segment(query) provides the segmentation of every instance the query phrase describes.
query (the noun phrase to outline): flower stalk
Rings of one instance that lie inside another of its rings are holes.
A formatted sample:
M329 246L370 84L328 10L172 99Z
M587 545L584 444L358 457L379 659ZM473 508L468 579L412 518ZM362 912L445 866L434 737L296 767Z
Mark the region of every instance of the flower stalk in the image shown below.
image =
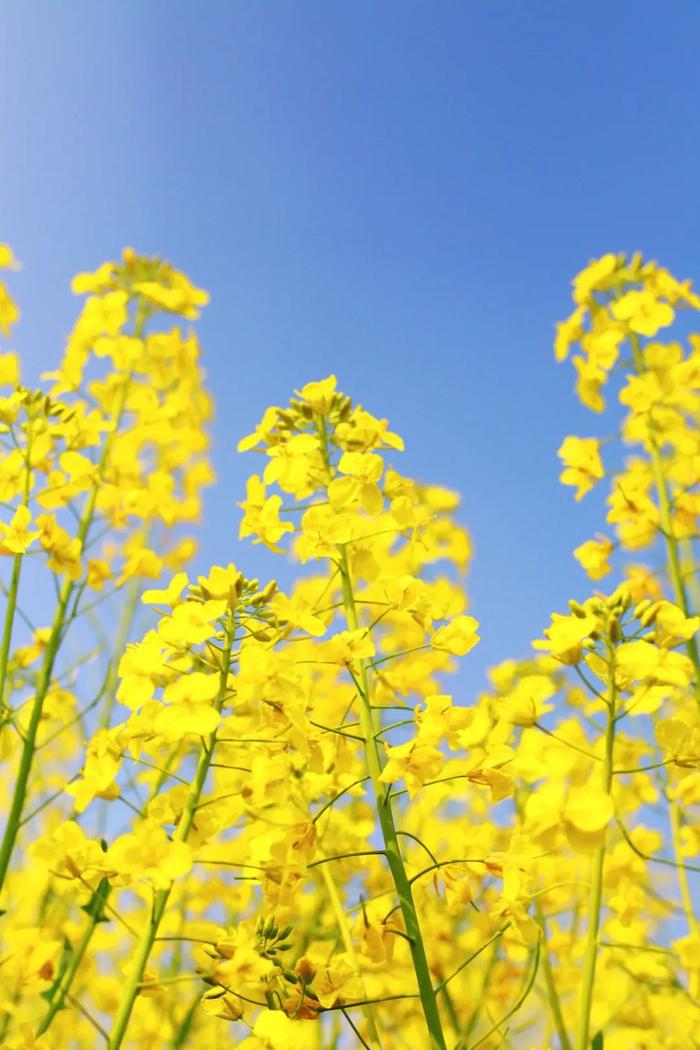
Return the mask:
M422 1008L429 1037L431 1050L447 1050L429 965L411 887L401 854L391 801L389 787L381 782L382 765L375 721L372 709L366 660L360 660L357 682L360 705L360 721L364 738L367 767L372 783L374 798L386 856L393 879L406 929ZM339 547L339 561L345 614L349 630L357 630L359 625L346 549Z
M134 1005L143 981L143 977L172 889L172 883L167 888L156 890L148 922L143 931L132 963L130 975L125 986L109 1035L108 1050L119 1050L126 1035ZM177 843L186 843L191 829L213 758L218 732L214 730L202 747L195 772L173 840ZM226 632L221 667L218 693L213 706L220 713L226 697L227 682L231 664L231 652L235 638L235 627L231 616Z
M574 1050L588 1050L591 1013L592 1009L602 905L603 879L606 851L605 838L594 856L591 869L591 879L588 908L588 924L584 950L581 994L575 1039ZM613 760L616 725L617 686L615 676L615 653L613 643L608 642L608 671L609 679L607 701L605 741L601 775L601 785L604 792L610 796L614 764Z

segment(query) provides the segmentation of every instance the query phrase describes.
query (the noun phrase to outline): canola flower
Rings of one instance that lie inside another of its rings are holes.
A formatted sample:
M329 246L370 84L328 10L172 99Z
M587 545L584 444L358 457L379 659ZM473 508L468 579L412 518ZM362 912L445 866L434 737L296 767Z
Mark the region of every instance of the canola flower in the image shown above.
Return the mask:
M595 414L605 411L605 386L617 392L623 412L614 427L631 456L617 467L611 433L562 439L562 480L580 500L602 483L609 487L607 523L613 532L582 541L573 553L594 583L616 573L616 583L557 611L523 660L504 659L478 697L450 694L450 675L480 639L464 587L472 552L456 493L401 474L403 442L386 421L339 391L335 375L301 386L286 405L269 407L238 449L259 464L240 502L240 535L299 566L286 593L230 563L192 572L203 487L213 481L207 426L212 411L193 323L208 297L170 264L126 250L121 260L75 278L73 291L86 298L58 367L37 391L22 386L19 355L0 353L0 555L5 601L0 654L0 909L0 1048L207 1047L258 1050L542 1047L682 1050L700 1044L699 834L700 774L698 531L700 336L663 343L679 309L700 306L690 286L638 256L606 255L574 278L574 314L557 328L556 357L573 361L578 396ZM0 331L8 339L20 317L14 298L16 257L0 245Z

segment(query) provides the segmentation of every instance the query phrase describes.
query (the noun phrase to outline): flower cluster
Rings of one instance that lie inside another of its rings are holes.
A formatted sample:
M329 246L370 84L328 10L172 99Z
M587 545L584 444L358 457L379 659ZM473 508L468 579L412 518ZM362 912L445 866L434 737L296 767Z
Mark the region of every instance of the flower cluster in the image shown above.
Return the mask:
M87 297L58 368L36 390L21 385L19 356L0 354L0 559L7 605L0 643L0 804L5 816L0 851L0 1049L235 1047L258 1050L425 1047L434 1050L513 1047L687 1050L700 1021L700 918L696 894L700 847L700 593L697 586L700 335L668 344L657 341L681 307L700 307L691 287L638 256L606 255L574 279L574 314L558 328L556 355L574 360L579 397L598 413L608 383L624 408L617 429L634 456L612 471L611 438L566 436L560 449L562 479L580 498L609 478L608 520L616 531L581 543L574 554L594 582L612 573L614 552L647 551L652 565L623 564L614 587L570 602L533 641L529 657L500 662L477 697L448 683L480 637L464 588L472 551L456 492L414 480L400 470L404 441L380 418L338 390L335 375L300 387L287 405L270 407L238 448L260 462L241 502L240 535L296 564L292 585L262 584L230 562L199 573L191 566L204 486L213 480L206 429L211 413L196 336L181 323L194 321L208 297L170 264L126 250L121 260L75 278L73 291ZM0 331L8 338L20 312L0 282ZM17 267L11 250L0 244L0 268Z

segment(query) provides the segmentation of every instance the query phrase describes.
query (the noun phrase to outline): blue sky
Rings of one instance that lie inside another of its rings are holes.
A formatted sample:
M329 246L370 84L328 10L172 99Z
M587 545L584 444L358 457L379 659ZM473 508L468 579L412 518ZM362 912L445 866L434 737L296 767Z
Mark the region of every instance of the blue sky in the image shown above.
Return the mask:
M569 278L590 258L607 250L642 249L681 276L694 275L700 219L697 202L700 6L693 0L566 3L511 0L296 2L122 0L111 3L5 0L0 31L0 239L11 242L25 267L15 285L25 315L15 340L32 378L55 363L77 307L68 290L70 275L116 255L125 244L168 257L213 294L200 331L217 406L214 453L220 485L208 496L201 565L234 560L265 577L276 572L275 557L237 541L237 508L251 464L234 449L268 404L286 400L293 388L335 370L345 391L391 422L408 443L401 470L460 490L477 551L470 582L473 610L482 622L484 643L469 657L464 689L477 688L489 663L524 653L551 613L589 588L570 551L604 522L600 499L578 505L558 481L557 449L565 433L602 433L607 425L575 404L570 367L554 365L551 347L554 322L569 311Z

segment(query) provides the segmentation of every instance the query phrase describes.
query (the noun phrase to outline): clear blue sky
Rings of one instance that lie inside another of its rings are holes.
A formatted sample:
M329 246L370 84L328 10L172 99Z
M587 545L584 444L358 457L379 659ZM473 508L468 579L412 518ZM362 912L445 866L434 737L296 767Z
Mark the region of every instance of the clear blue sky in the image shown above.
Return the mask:
M251 462L233 451L268 403L284 401L294 387L335 370L345 391L391 421L408 442L401 470L460 489L477 551L470 584L473 611L482 621L484 642L469 658L464 688L476 688L488 663L527 652L529 641L570 596L584 597L589 587L570 551L603 523L597 499L579 505L559 484L556 451L565 433L594 433L601 423L573 403L571 369L553 364L552 325L569 311L569 279L589 258L608 250L640 248L683 276L697 271L700 68L700 5L696 2L527 0L238 2L4 0L0 28L0 239L11 242L25 265L17 286L25 317L15 339L32 377L56 361L76 307L67 289L71 273L115 256L125 244L170 258L213 294L200 328L209 378L217 399L215 459L221 481L208 500L201 563L236 561L267 577L277 559L237 541L238 500Z

